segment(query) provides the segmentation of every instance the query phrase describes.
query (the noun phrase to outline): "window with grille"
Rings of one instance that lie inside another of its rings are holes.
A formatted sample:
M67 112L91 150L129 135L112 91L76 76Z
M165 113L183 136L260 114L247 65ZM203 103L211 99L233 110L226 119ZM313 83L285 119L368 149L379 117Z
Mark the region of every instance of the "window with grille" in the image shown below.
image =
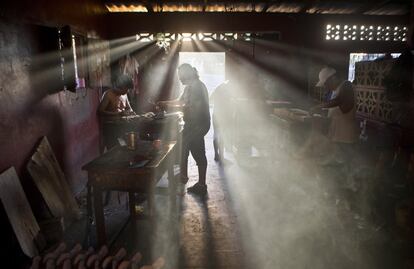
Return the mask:
M339 24L327 24L326 26L325 39L329 41L380 41L399 42L403 42L407 41L408 27L399 25L375 25L361 25Z

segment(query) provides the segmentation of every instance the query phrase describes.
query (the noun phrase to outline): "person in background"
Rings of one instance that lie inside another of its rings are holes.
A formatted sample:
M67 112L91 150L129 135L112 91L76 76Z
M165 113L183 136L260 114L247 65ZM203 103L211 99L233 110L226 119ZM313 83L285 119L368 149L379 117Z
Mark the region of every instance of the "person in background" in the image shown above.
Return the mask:
M354 92L352 82L345 80L341 80L338 76L336 70L330 67L324 67L319 74L319 81L316 86L321 87L325 87L328 91L332 91L329 101L322 103L310 110L313 111L320 109L328 109L328 118L330 118L330 122L328 134L330 141L334 143L335 149L335 161L342 163L347 167L347 173L349 173L354 150L354 145L358 139L358 133L356 119L356 112Z
M120 75L116 81L113 89L110 89L105 92L98 107L98 113L101 118L103 125L104 143L107 149L109 149L118 144L118 137L122 136L122 130L117 130L112 124L108 124L108 120L116 117L120 117L135 114L131 107L127 96L128 90L133 88L133 81L129 76L125 75Z
M230 108L231 104L230 103L231 96L230 95L230 82L226 81L218 86L210 96L210 102L214 106L212 119L214 132L214 137L213 142L215 155L214 160L221 162L224 160L224 150L225 130L229 127L230 123L230 117L231 113Z
M162 107L170 105L181 105L183 110L185 124L184 125L182 140L181 180L185 184L188 180L187 170L189 153L191 153L197 164L198 168L199 179L197 183L186 190L189 192L202 195L207 194L206 176L207 164L207 160L205 152L205 146L204 137L209 130L210 126L209 101L208 92L206 86L199 78L197 70L189 64L185 63L178 67L178 75L181 82L185 87L184 91L180 98L176 100L166 101L161 101L156 104Z
M324 109L328 109L328 116L331 120L328 136L333 142L343 144L354 144L357 140L357 127L355 117L355 112L356 114L354 92L352 83L346 80L342 80L338 77L335 69L328 67L324 67L319 74L319 81L316 86L319 87L325 87L328 92L332 92L328 101L324 102L316 106L311 110Z

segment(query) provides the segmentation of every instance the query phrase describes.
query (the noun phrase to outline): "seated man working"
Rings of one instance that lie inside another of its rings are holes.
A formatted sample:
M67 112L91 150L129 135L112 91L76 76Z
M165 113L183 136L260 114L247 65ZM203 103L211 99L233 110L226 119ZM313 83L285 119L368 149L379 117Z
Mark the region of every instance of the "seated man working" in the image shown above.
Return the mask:
M130 105L127 94L128 90L133 88L133 83L131 78L125 75L120 75L116 81L114 89L107 90L104 94L100 103L98 107L98 113L102 119L103 127L104 139L104 143L107 149L109 149L118 144L117 138L123 135L121 130L112 125L107 123L107 120L110 118L118 117L135 114Z

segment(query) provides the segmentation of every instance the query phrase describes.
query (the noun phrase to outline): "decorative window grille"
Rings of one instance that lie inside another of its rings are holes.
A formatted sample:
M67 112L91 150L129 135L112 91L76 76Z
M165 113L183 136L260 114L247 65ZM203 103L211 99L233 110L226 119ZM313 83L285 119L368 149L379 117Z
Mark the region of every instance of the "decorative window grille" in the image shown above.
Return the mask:
M136 40L141 42L145 42L158 41L160 36L162 36L163 41L168 42L176 41L180 40L185 41L197 40L202 41L229 41L234 40L251 41L255 38L252 33L225 32L227 33L142 33L136 34Z
M179 34L178 34L180 39L183 41L191 41L195 39L196 39L196 34L192 33L181 33Z
M175 40L176 40L176 34L172 33L163 33L164 39L167 42L171 42Z
M406 26L396 25L392 26L388 25L359 25L337 24L327 24L326 26L325 39L331 41L378 41L399 42L403 42L407 41L408 28Z
M219 34L219 40L226 41L233 40L237 40L237 33L221 33L223 34Z
M240 39L246 41L251 41L252 39L252 34L250 33L241 33L240 35Z
M357 113L364 118L384 122L392 122L396 119L393 110L393 105L386 97L384 82L384 78L391 68L395 60L389 59L391 60L356 62L355 73L355 82L354 80L357 109Z
M351 53L350 55L349 68L348 76L348 80L352 82L355 78L355 65L357 62L366 61L374 61L374 60L386 57L386 53L377 53L373 54L367 53ZM393 58L398 58L400 55L400 53L392 53L389 55Z
M393 104L387 100L384 90L378 89L373 89L360 87L356 87L355 91L356 95L357 113L365 118L385 122L393 122Z
M213 33L199 33L198 36L198 40L203 41L212 41L217 39L217 34Z
M154 40L154 35L150 33L141 33L136 35L136 39L137 41L146 42L150 42Z

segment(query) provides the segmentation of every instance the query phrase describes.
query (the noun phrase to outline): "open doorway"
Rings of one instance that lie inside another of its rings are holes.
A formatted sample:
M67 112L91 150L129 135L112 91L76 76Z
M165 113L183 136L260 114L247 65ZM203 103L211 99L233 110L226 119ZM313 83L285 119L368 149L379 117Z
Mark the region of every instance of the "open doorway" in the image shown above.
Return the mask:
M179 64L187 63L193 66L198 70L201 81L205 84L210 95L216 87L225 81L225 52L179 52Z

